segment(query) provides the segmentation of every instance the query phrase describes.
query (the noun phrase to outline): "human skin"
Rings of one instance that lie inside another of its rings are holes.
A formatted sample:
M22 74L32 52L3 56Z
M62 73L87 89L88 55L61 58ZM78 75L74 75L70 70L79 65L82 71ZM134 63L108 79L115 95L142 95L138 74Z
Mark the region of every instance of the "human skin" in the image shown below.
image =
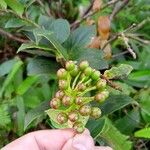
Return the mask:
M1 149L2 150L113 150L109 147L103 147L95 146L94 143L93 139L90 135L90 133L87 129L81 134L77 134L71 129L66 129L62 130L58 129L59 130L43 130L29 133L12 142Z

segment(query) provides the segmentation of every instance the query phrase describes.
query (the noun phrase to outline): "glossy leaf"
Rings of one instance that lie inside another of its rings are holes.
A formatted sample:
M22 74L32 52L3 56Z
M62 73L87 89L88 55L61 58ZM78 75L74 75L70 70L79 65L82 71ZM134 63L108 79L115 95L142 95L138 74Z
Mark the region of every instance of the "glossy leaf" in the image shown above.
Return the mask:
M104 59L103 52L96 49L92 49L88 48L84 49L79 49L79 48L75 50L70 53L70 57L69 58L76 61L80 62L84 60L87 60L89 62L90 66L96 69L104 69L108 67L108 64L106 60Z
M15 0L11 1L13 0L5 0L5 1L10 8L15 11L18 15L22 16L22 15L24 11L24 5L19 2L20 1Z
M126 95L112 95L112 93L109 97L100 107L102 111L103 116L104 115L107 115L116 111L130 104L135 103L136 103L132 98Z
M137 130L134 134L135 137L143 138L147 138L150 139L150 128L146 128L142 129L138 131Z
M29 90L30 87L38 80L39 76L37 75L35 76L30 76L25 79L19 86L16 91L16 92L18 95L22 95L28 90Z
M126 64L122 64L117 67L113 67L109 70L107 70L104 72L104 76L109 79L121 79L127 77L131 72L133 68L132 67L132 66Z

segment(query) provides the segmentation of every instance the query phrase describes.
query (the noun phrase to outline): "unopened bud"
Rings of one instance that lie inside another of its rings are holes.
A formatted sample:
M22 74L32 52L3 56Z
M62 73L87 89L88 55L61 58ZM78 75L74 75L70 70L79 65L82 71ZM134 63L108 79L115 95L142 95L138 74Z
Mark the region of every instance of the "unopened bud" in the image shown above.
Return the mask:
M59 99L57 98L53 98L50 102L50 104L51 108L56 109L58 109L59 108L61 103Z
M100 79L97 83L96 85L97 89L101 89L105 88L107 83L105 79Z
M68 88L68 84L66 80L59 80L59 88L62 90L64 90Z
M88 61L82 61L79 65L80 70L82 70L82 71L86 69L89 65Z
M100 72L96 70L93 70L95 71L91 74L91 78L94 80L98 80L100 77Z
M68 61L68 63L67 61L65 65L66 69L66 70L71 71L75 68L75 63L72 61Z
M63 98L61 97L63 97L65 93L62 91L60 90L56 92L55 97L61 99Z
M62 100L63 105L66 106L70 106L73 102L72 98L69 96L65 95Z
M86 76L90 76L91 75L93 71L91 67L87 67L84 71L84 73Z
M83 105L79 110L80 114L84 116L86 116L90 115L91 111L91 107L88 105Z
M74 122L78 120L79 118L79 116L77 112L70 112L68 117L70 121Z
M101 115L101 109L98 108L98 107L93 107L91 110L91 114L89 115L95 119L98 119Z
M62 124L66 123L68 119L67 120L67 115L64 113L59 113L57 117L57 121L61 124Z
M63 68L62 68L57 71L57 75L58 79L66 79L67 77L67 71Z
M83 124L80 122L75 122L73 126L74 130L78 133L82 133L85 129Z

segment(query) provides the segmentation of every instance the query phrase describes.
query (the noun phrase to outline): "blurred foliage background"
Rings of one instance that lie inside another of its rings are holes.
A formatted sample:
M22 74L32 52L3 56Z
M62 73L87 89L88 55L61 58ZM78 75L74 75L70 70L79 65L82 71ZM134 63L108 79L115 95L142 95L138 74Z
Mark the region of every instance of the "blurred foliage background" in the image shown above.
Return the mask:
M102 72L109 68L123 63L131 65L134 69L128 78L112 81L122 88L122 92L109 87L111 94L107 101L100 106L103 112L103 117L95 121L91 120L86 124L95 140L97 145L109 145L116 150L127 150L131 149L142 150L148 150L150 144L149 140L150 136L150 48L150 2L146 0L102 0L89 1L85 0L7 0L1 0L0 3L0 91L0 148L13 140L31 131L49 128L53 128L50 121L44 111L49 108L49 102L57 89L57 85L56 70L62 66L65 60L74 60L78 62L85 59L89 61L91 66L98 69Z

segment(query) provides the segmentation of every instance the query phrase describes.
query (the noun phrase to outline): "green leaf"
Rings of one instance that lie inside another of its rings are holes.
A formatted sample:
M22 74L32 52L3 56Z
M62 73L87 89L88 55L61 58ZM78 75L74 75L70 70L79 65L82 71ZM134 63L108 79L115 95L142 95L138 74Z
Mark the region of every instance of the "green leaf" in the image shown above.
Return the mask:
M18 60L14 65L12 68L11 72L9 73L4 82L0 91L0 96L1 98L4 91L5 91L7 87L13 80L17 72L23 64L24 63L20 60Z
M120 133L131 135L134 130L134 129L139 127L140 121L140 114L139 110L135 110L137 109L133 110L129 112L123 117L122 117L115 121L115 125L119 130L120 131L122 132Z
M150 85L150 70L144 70L140 71L137 71L130 74L127 81L126 82L131 85L137 87L149 87Z
M24 11L24 5L22 4L17 0L5 0L5 1L10 8L15 11L18 15L22 16L22 15Z
M5 9L7 8L7 4L6 4L5 0L1 0L0 3L0 7L1 7Z
M40 49L51 52L55 53L55 50L43 45L42 46L38 45L37 45L34 43L26 43L22 44L19 48L17 52L18 53L25 50L30 49L36 49L34 48Z
M43 74L52 74L50 75L56 74L57 71L60 66L54 61L46 58L44 56L44 60L43 57L35 57L37 58L30 59L30 60L27 66L27 71L28 75L32 75Z
M0 127L4 127L11 122L11 119L9 115L7 106L5 105L0 105Z
M81 49L77 48L79 49L73 50L68 54L70 54L69 58L72 60L78 61L78 63L84 60L87 60L92 68L94 68L99 70L100 68L100 70L108 68L108 64L106 60L105 60L103 56L103 52L96 49L84 48L86 49Z
M60 43L53 34L48 33L48 31L44 30L40 30L42 31L36 31L35 35L36 33L38 36L36 36L37 38L37 41L40 41L42 39L37 37L39 36L40 37L43 37L49 41L53 46L56 50L57 52L57 57L61 58L66 59L68 58L67 51Z
M26 130L29 125L36 119L42 115L44 115L44 111L48 109L49 107L49 101L45 101L43 102L35 108L31 110L29 110L25 116L24 130Z
M132 66L126 64L122 64L117 67L113 67L109 70L107 70L104 72L104 76L108 78L109 79L121 79L127 77L133 69Z
M145 128L135 132L134 135L136 137L142 138L146 138L150 139L150 126L149 128Z
M24 100L23 99L21 96L17 96L16 99L17 109L18 107L17 116L17 127L18 131L17 132L20 137L24 132L24 126L25 112Z
M61 110L50 109L45 111L48 115L50 118L52 125L56 128L69 128L68 123L60 124L59 123L57 120L57 117L59 113L64 112Z
M0 77L1 77L9 73L11 70L13 66L17 61L17 59L11 59L13 60L9 60L4 62L0 65Z
M57 121L57 117L59 113L66 112L62 110L48 109L50 110L45 111L48 115L50 118L52 125L56 128L67 128L72 127L73 124L70 124L69 122L62 124L61 124ZM83 124L85 126L89 118L90 117L81 116L81 114L79 119Z
M18 95L22 95L28 90L29 90L30 87L38 80L39 76L40 75L35 75L37 76L30 76L25 79L19 86L16 91L16 92Z
M23 20L16 18L11 18L13 19L8 20L5 25L5 28L16 28L24 26L26 24Z
M67 20L62 19L58 19L54 21L53 21L50 29L53 33L60 43L62 43L67 40L70 34L70 26Z
M103 116L104 115L107 115L116 111L130 104L135 103L136 103L132 98L126 95L112 95L112 93L109 97L100 107L102 111Z
M87 27L83 26L85 27L80 27L71 33L70 37L68 39L65 43L65 47L70 50L76 50L78 48L85 48L90 42L93 36L94 37L96 34L96 27L94 26L85 26Z
M105 123L102 129L102 130L97 137L99 136L106 140L106 141L113 149L114 150L131 150L132 146L132 145L131 141L128 140L128 136L126 136L121 133L120 132L112 123L111 120L110 120L107 118L105 118Z

